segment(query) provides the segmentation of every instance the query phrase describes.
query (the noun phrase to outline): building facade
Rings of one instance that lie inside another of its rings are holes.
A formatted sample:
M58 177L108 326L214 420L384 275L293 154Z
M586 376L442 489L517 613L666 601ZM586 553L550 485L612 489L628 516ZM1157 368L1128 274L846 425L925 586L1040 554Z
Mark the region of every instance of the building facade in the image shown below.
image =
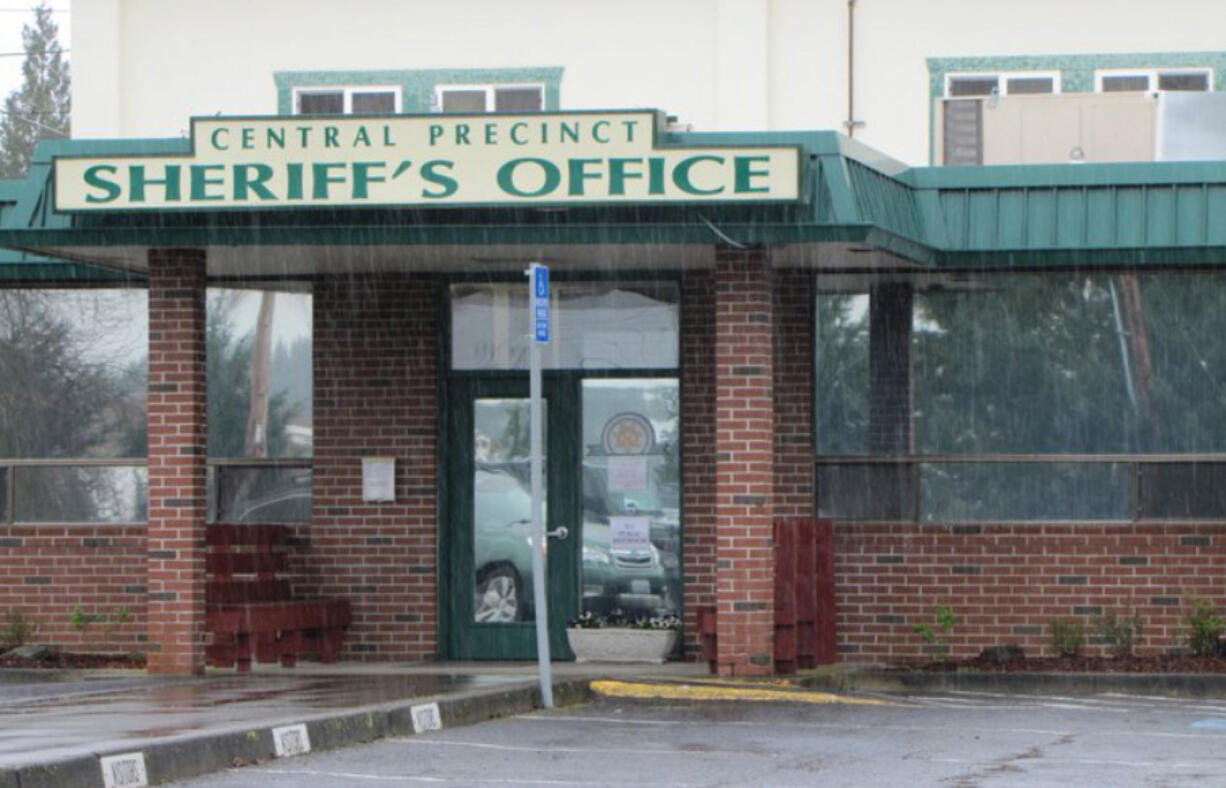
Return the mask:
M582 611L681 615L686 629L679 657L698 657L697 610L715 607L722 673L771 671L774 630L773 522L784 517L833 519L838 654L851 662L920 659L929 647L913 630L949 604L960 621L947 640L957 655L1006 642L1044 651L1052 622L1139 618L1145 652L1177 648L1193 600L1226 600L1226 533L1223 327L1226 173L1220 162L1192 161L1178 124L1215 105L1223 58L1198 38L1213 4L1173 3L1167 12L1180 49L1154 54L1139 9L1060 8L1088 22L1052 30L1036 5L1005 27L978 4L711 2L618 5L617 15L567 16L571 4L454 4L422 18L413 3L378 6L364 37L340 36L324 10L285 17L282 8L83 0L74 6L74 140L43 144L27 180L5 186L0 244L24 252L4 266L11 363L59 324L63 373L28 377L41 400L73 378L84 395L44 414L15 392L11 436L1 467L0 606L30 616L53 641L146 650L155 671L198 671L207 641L205 524L289 523L295 593L349 599L354 610L342 657L371 660L532 658L535 650L527 603L531 542L525 531L527 265L547 263L553 275L554 341L545 351L549 581L555 653L566 656L563 622ZM1124 153L1075 127L1079 118L1129 118L1138 140ZM914 167L953 156L1010 167ZM531 60L513 38L532 35ZM669 114L609 107L664 106Z

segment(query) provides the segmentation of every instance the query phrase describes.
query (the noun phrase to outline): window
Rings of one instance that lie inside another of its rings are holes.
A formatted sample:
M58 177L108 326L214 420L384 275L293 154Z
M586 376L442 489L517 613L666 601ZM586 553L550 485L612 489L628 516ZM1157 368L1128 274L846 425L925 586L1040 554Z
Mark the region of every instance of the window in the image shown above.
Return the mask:
M1006 72L987 74L947 74L945 96L952 98L967 98L986 97L994 95L1049 94L1060 92L1060 78L1057 72Z
M1119 70L1100 70L1096 72L1096 88L1100 92L1188 91L1204 92L1212 90L1212 70L1207 68L1195 68L1193 69L1155 69Z
M143 289L62 290L0 290L0 450L0 520L22 522L139 522L145 520L146 481L147 297Z
M230 523L253 522L309 522L311 495L311 458L313 446L312 295L308 292L209 288L207 295L207 326L206 343L210 520Z
M279 115L308 114L339 115L343 114L469 112L532 112L559 109L563 68L554 66L530 66L526 67L421 69L403 70L279 71L272 74L277 88L276 107Z
M148 361L147 292L139 289L35 290L0 289L0 511L0 522L43 523L128 523L146 520L149 483L146 470ZM206 351L210 489L210 512L220 512L228 521L295 522L309 519L312 440L312 382L311 296L308 292L208 289Z
M315 88L294 88L294 114L318 116L351 114L358 115L391 114L399 111L399 89L394 87L374 86L357 87Z
M679 294L675 282L645 282L606 284L570 282L554 283L552 290L554 340L541 355L544 369L670 369L679 366ZM527 288L521 283L462 283L451 287L451 365L454 370L527 369L529 340L521 328L528 308Z
M822 516L862 519L941 521L1086 519L1219 518L1226 515L1226 496L1218 491L1226 472L1226 350L1214 338L1226 333L1226 275L1179 271L1175 273L1067 273L975 275L916 278L826 277L816 305L816 424L818 508Z
M443 85L436 87L434 101L435 110L447 113L522 112L540 112L544 107L544 84L521 84L517 85Z

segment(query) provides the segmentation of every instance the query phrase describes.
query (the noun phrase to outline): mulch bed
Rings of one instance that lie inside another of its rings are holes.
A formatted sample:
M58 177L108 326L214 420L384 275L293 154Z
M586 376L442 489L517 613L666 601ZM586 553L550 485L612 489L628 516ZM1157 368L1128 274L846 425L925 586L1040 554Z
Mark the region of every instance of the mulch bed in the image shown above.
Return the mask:
M124 653L88 653L60 652L41 659L29 659L10 654L0 654L0 668L41 669L57 670L72 669L143 669L145 665L144 655L135 655Z
M1210 656L1172 655L1155 655L1153 656L1103 657L1080 656L1076 657L1028 657L1007 661L990 660L979 657L961 660L950 660L912 666L906 669L934 672L979 671L1045 673L1091 672L1120 673L1226 673L1226 658Z

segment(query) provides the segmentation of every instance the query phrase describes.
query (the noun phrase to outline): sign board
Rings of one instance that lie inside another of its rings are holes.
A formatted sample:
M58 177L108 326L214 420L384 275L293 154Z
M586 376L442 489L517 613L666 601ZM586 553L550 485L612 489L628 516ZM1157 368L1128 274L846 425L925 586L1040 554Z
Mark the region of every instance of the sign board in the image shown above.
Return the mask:
M529 268L535 342L542 344L548 344L551 340L551 316L549 267L534 263Z
M363 502L393 502L395 498L395 457L362 457L362 478Z
M183 155L103 156L61 156L54 159L55 210L63 212L134 210L260 209L353 206L449 206L549 204L672 203L794 201L801 198L801 154L797 145L661 145L660 112L640 110L613 112L347 117L204 117L191 120L191 152Z
M608 458L608 481L607 485L609 492L641 493L648 491L648 457L639 455L632 456L612 456Z
M610 550L620 552L641 552L649 549L650 524L650 518L645 516L613 516L609 518Z

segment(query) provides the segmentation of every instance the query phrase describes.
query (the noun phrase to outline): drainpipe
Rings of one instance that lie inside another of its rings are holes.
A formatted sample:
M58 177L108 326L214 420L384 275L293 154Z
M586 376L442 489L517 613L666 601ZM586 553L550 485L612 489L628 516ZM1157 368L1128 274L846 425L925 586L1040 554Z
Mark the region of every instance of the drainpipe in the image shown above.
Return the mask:
M848 101L847 118L844 123L848 138L853 137L857 127L862 127L864 123L855 119L854 102L855 71L854 66L854 24L856 0L848 0L847 47L848 56L847 71L847 91Z

